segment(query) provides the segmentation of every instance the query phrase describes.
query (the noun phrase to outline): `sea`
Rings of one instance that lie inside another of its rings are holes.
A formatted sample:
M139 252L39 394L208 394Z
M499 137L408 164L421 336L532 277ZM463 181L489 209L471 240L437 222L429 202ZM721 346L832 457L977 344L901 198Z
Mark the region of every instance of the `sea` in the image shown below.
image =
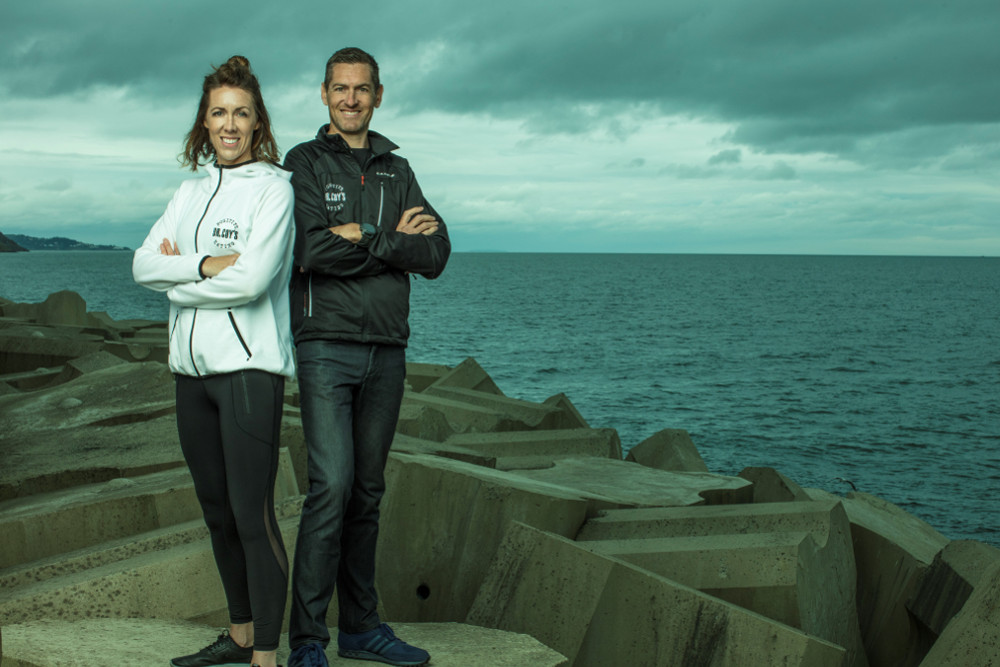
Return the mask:
M973 539L1000 546L1000 257L978 257L477 253L454 253L444 274L436 280L412 279L410 361L454 365L472 356L509 396L536 402L564 392L591 426L617 428L625 451L664 428L687 430L711 472L734 475L748 466L771 466L801 485L845 494L853 489L879 496L923 519L950 539ZM119 251L39 251L0 254L0 296L17 302L38 302L54 291L70 289L81 294L92 311L105 311L117 319L167 319L166 297L133 284L130 271L131 253Z

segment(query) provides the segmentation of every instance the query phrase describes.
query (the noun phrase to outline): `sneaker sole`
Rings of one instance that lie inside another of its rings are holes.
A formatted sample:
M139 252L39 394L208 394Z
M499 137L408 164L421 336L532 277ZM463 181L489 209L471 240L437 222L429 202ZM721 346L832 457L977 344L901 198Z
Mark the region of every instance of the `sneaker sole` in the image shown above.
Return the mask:
M344 658L366 660L391 665L398 667L422 667L429 664L430 659L418 662L411 661L407 662L392 661L371 652L359 650L350 650L338 649L338 655Z

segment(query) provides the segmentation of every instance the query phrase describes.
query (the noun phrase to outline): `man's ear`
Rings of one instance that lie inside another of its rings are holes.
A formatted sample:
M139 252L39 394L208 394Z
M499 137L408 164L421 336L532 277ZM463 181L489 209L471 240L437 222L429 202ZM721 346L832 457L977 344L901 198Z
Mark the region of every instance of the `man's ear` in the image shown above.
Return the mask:
M374 106L376 109L380 106L382 99L384 89L382 85L380 84L377 89L375 97Z
M327 90L324 82L321 86L321 99L324 106L328 106L327 95Z

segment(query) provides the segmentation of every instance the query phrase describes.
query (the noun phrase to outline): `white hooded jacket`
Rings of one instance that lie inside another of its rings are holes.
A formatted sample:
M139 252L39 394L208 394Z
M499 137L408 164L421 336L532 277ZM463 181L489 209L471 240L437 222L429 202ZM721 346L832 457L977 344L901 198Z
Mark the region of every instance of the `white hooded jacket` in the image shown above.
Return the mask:
M267 162L253 162L231 167L204 166L208 176L184 181L133 257L133 275L136 282L151 289L166 292L170 302L169 329L169 366L173 372L193 377L256 369L293 378L295 372L290 331L289 290L294 232L291 173ZM226 255L240 253L236 263L212 278L202 278L199 268L204 257ZM177 245L180 255L162 255L159 248L163 238Z

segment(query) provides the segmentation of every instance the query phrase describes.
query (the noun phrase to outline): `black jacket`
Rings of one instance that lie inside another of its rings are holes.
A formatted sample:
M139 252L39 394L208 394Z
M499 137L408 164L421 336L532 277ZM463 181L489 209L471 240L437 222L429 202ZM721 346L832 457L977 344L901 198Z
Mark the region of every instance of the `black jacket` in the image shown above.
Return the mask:
M407 160L392 153L398 146L379 134L369 131L371 154L362 170L342 136L327 134L328 125L321 127L315 139L296 146L286 156L285 167L293 171L296 234L291 292L292 329L295 343L318 339L405 346L409 335L408 325L410 273L434 279L443 271L450 253L450 243L444 222L425 199ZM404 210L418 205L439 220L439 228L433 235L405 234L394 230ZM330 232L329 227L350 223L371 223L378 231L367 247L358 246Z

